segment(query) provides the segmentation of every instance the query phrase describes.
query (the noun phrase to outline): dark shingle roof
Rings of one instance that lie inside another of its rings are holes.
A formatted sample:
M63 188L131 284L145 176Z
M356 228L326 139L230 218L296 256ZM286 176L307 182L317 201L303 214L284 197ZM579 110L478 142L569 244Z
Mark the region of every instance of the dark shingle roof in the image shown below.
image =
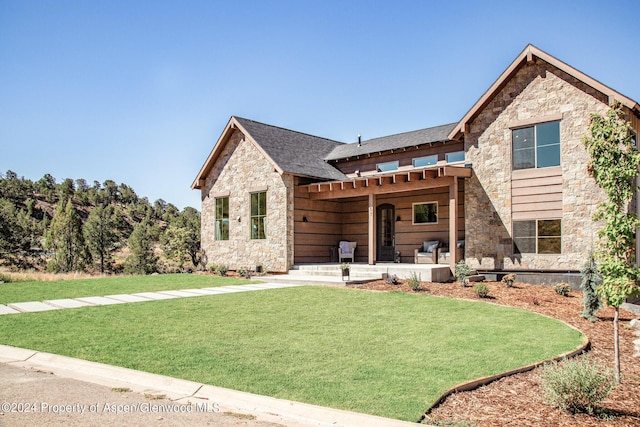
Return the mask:
M329 155L325 157L325 160L335 160L383 151L414 146L422 144L440 142L449 140L448 136L457 123L450 124L419 130L363 141L360 147L357 143L337 145Z
M339 142L294 131L261 123L247 119L235 117L238 122L271 158L283 171L291 174L331 180L343 180L347 178L343 173L327 163L324 159L335 148L345 144Z

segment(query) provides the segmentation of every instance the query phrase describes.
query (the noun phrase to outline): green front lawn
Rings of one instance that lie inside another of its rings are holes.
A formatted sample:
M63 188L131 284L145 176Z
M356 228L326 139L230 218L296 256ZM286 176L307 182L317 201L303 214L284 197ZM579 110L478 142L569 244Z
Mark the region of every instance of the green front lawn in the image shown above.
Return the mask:
M300 287L181 299L0 316L0 343L116 365L264 395L412 421L416 420L448 388L465 381L509 370L558 355L582 344L582 334L558 321L522 310L484 303L402 293L381 293L322 287Z
M241 278L230 278L215 276L192 274L171 274L167 275L137 276L121 276L105 278L97 278L74 280L17 282L0 284L0 304L4 304L31 301L40 301L56 299L135 293L210 287L254 283Z

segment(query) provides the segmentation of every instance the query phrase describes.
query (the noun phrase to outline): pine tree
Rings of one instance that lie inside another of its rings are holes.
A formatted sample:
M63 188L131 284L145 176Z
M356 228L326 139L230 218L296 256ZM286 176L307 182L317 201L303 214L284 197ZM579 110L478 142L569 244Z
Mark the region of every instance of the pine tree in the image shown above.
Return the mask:
M82 220L74 208L71 200L67 200L65 204L58 205L47 236L46 243L46 247L53 252L53 261L50 265L51 270L66 272L82 270L85 266L90 257L85 245L84 238L82 231Z
M154 234L150 220L145 220L137 224L128 240L128 246L131 252L125 262L125 273L132 274L150 274L156 272L158 259L154 253Z
M104 274L105 268L105 263L110 264L112 253L116 248L119 239L118 237L113 206L109 205L105 206L100 205L93 209L89 215L85 223L83 231L87 246L94 256L99 261L100 267L100 272Z
M600 308L602 304L596 290L602 280L598 270L598 267L593 253L590 253L587 261L581 271L582 276L581 287L583 291L583 310L582 317L593 322L598 319L594 316Z

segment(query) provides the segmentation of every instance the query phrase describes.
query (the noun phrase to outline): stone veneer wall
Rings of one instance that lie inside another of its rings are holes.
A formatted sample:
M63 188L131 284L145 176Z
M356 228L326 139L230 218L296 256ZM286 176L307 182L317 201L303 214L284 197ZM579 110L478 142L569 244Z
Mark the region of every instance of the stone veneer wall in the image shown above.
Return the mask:
M474 175L467 183L465 195L466 223L466 261L472 268L493 269L579 270L596 239L597 224L590 220L603 194L587 173L588 155L581 142L589 127L591 113L605 113L608 109L608 100L605 96L549 64L541 62L523 66L482 111L471 124L469 134L465 135L465 146L468 161L473 163ZM518 121L548 117L562 113L560 125L561 149L561 165L563 177L562 255L538 255L532 254L513 256L511 206L511 130L508 124Z
M226 264L232 271L244 267L254 268L259 262L266 271L285 272L291 267L293 258L293 218L288 212L293 212L293 178L289 175L280 175L254 144L246 140L241 132L236 130L230 138L211 171L206 178L206 183L202 190L202 225L201 236L202 247L207 263ZM252 241L250 233L250 193L264 190L267 194L267 214L266 239ZM229 241L215 241L215 198L229 195Z

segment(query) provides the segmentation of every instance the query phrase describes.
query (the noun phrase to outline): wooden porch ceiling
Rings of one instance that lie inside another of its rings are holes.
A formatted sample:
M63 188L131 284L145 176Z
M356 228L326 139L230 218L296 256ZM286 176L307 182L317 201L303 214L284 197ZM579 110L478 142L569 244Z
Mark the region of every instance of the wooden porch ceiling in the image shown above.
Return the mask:
M301 193L308 194L311 199L332 199L353 197L371 194L384 194L409 191L430 188L445 187L450 185L456 178L467 178L472 176L472 168L457 166L441 166L435 168L405 171L371 176L359 177L344 181L336 181L316 183L304 185L297 188Z

